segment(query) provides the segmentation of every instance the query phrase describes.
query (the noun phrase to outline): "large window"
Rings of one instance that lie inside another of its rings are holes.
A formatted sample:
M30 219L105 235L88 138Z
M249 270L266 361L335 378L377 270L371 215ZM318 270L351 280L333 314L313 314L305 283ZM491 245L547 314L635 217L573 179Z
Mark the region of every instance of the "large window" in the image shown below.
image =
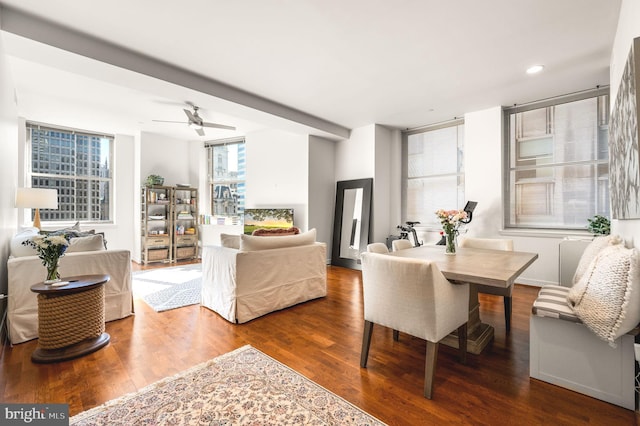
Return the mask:
M244 139L231 139L233 140L218 141L207 144L210 195L211 199L211 210L214 223L221 224L235 225L241 223L241 217L244 211L245 187L245 146Z
M507 140L506 148L505 227L510 228L579 229L586 229L588 219L597 214L609 217L608 114L609 110L608 87L583 94L564 97L520 107L516 106L505 110L505 120Z
M445 126L430 127L404 133L403 138L403 220L418 221L425 225L440 226L434 212L440 208L448 209L462 208L464 204L464 164L463 160L464 144L464 126L462 121L458 120Z
M52 221L109 222L112 217L113 148L114 144L113 136L32 123L27 123L27 144L29 164L27 173L32 187L58 189L58 210L42 209L41 214L42 221Z

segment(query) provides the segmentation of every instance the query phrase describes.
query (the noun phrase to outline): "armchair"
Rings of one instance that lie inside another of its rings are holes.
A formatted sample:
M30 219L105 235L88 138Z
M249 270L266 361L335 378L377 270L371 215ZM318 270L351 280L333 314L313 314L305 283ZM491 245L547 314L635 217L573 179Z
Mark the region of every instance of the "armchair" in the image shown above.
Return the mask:
M427 340L426 353L424 396L431 400L433 389L433 381L439 341L457 329L458 335L460 361L466 364L469 284L452 284L447 280L434 263L421 259L403 258L368 252L361 255L362 265L364 305L364 327L360 366L366 368L374 323Z

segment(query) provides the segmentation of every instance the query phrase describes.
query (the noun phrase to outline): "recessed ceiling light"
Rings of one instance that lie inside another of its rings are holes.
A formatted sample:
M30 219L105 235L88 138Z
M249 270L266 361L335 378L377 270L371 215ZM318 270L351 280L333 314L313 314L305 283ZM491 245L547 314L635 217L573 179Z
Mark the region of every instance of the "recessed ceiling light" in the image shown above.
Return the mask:
M535 74L541 72L544 68L544 66L542 65L534 65L530 67L526 70L527 75L528 74Z

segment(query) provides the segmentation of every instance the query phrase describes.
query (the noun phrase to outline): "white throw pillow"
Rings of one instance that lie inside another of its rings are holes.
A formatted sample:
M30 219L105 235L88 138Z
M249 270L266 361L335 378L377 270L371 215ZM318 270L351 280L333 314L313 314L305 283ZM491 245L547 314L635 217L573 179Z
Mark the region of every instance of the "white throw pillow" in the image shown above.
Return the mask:
M249 251L266 250L270 249L300 246L313 244L316 240L316 230L315 228L301 234L286 236L260 236L240 235L240 250L245 252Z
M240 247L240 235L230 234L221 233L220 236L222 248L223 247L235 249L239 249Z
M567 298L572 305L575 313L588 328L592 330L595 334L612 345L616 339L634 328L640 321L640 268L638 262L638 254L636 249L627 249L621 243L606 248L595 257L576 286L585 288L580 292L570 292Z
M616 235L614 236L609 235L605 236L601 236L595 237L589 245L585 249L580 259L572 281L572 285L577 284L589 267L590 264L599 253L610 245L616 245L621 243L622 239Z
M36 256L39 255L37 251L33 246L27 245L23 245L23 242L30 240L36 235L38 235L38 228L26 228L14 236L11 241L10 246L10 255L13 257Z
M71 238L66 253L76 252L80 252L95 251L105 250L104 241L102 234L93 234L93 235Z

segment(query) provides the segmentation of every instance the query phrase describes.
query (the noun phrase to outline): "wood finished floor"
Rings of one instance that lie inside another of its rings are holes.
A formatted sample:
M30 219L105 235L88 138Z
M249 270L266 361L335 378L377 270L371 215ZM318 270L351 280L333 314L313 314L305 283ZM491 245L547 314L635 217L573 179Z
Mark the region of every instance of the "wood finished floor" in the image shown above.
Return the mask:
M157 313L140 300L135 300L135 316L107 323L106 330L112 337L108 346L83 358L49 365L38 365L30 361L31 352L36 348L36 340L13 346L5 345L1 353L0 394L2 402L69 403L70 416L141 388L248 343L390 425L421 425L460 424L495 425L530 424L573 425L637 425L640 418L635 412L529 378L529 311L538 289L517 284L514 291L512 331L509 335L505 334L502 299L481 294L481 314L483 321L496 326L495 340L481 355L469 355L467 365L458 364L455 350L441 345L438 357L433 400L423 398L425 342L402 334L399 342L393 342L391 330L375 326L367 370L359 367L363 321L360 271L328 266L328 296L268 315L241 325L230 324L213 312L198 305ZM134 263L134 270L143 269Z

